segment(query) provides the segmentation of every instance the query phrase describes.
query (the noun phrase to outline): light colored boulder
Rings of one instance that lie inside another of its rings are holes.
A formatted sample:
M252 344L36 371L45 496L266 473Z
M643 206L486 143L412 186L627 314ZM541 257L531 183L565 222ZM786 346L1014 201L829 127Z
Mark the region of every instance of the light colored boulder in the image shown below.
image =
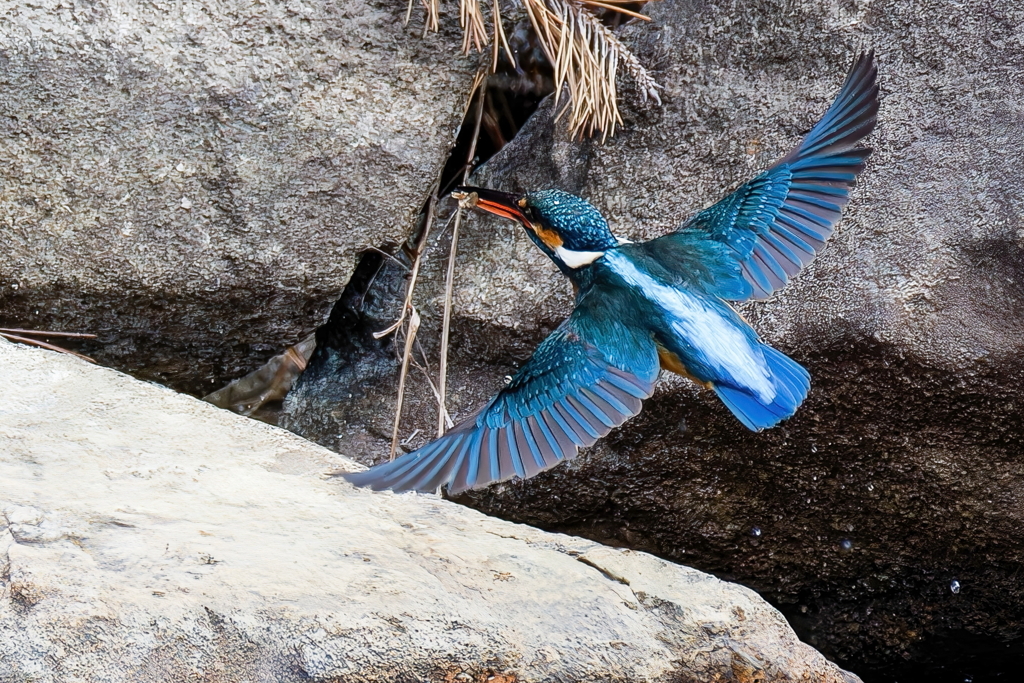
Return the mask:
M354 488L328 474L357 467L351 461L280 430L76 359L0 342L0 361L7 388L0 413L0 681L22 681L356 681L857 681L797 639L780 614L747 589L647 555L504 522L429 495L378 494Z

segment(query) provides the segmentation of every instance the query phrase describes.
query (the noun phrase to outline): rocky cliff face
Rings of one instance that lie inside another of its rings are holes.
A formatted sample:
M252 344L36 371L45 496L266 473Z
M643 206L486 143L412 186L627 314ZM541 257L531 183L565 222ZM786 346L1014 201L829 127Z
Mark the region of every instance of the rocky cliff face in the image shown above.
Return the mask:
M0 15L0 243L0 325L95 332L100 340L84 349L104 363L201 395L250 369L321 324L349 278L361 250L406 239L453 142L473 75L473 65L457 56L460 38L452 19L440 34L422 35L418 26L403 27L404 5L386 0L335 3L305 2L254 4L249 2L143 3L6 3Z
M748 433L711 397L669 377L643 413L577 461L527 482L502 486L461 500L490 513L650 552L740 580L781 607L801 633L831 656L883 681L1015 671L1021 664L1024 600L1020 583L1024 424L1021 282L1024 277L1024 213L1018 181L1024 158L1024 11L1013 3L767 1L651 3L652 26L627 27L624 36L665 86L662 108L625 107L626 125L605 145L577 142L551 123L551 106L478 174L478 182L509 190L554 186L584 194L608 215L616 232L640 239L662 234L786 152L825 110L857 50L877 49L883 100L875 152L836 235L818 260L777 297L742 309L764 337L808 367L815 384L795 418L761 435ZM302 337L322 316L348 277L356 249L404 239L444 156L470 77L447 54L458 39L401 30L398 6L348 3L277 11L227 7L222 22L200 13L150 15L99 6L93 14L24 6L5 10L3 76L15 96L3 99L4 203L0 306L8 323L90 329L104 333L100 360L195 391ZM462 232L453 334L450 406L456 415L467 415L491 395L570 309L570 288L515 225L473 217ZM395 376L389 348L354 342L344 392L311 374L322 389L297 393L291 407L300 433L369 462L386 456ZM424 264L417 299L427 360L434 362L447 233L439 230ZM423 443L436 421L431 390L415 369L402 439L410 448ZM356 327L385 328L404 278L400 268L387 274ZM370 101L373 119L357 118Z
M873 47L878 54L882 100L879 128L868 141L876 150L835 236L815 263L777 297L742 309L764 337L810 368L813 392L795 418L766 433L750 434L709 394L669 377L641 415L578 460L524 483L504 485L459 499L491 514L651 552L740 580L780 605L800 631L830 655L879 681L952 678L1015 670L1021 663L1024 603L1020 582L1024 433L1022 284L1024 277L1024 211L1017 178L1024 163L1024 11L1013 5L878 2L846 4L749 2L651 4L654 26L631 28L627 38L665 86L662 109L631 108L623 131L604 145L578 144L552 126L544 108L527 129L478 173L477 182L509 191L554 186L581 193L607 214L616 232L638 240L662 234L786 152L827 108L857 50ZM456 303L455 406L466 415L496 390L571 307L571 288L514 224L474 217L462 240ZM425 389L404 434L433 425L429 393ZM362 425L374 411L345 417L344 425L365 436ZM422 296L427 313L441 285L430 285L430 267Z
M0 361L9 385L0 414L0 681L68 681L382 681L804 681L848 683L859 681L798 640L781 615L749 590L639 552L619 550L498 520L430 495L376 495L329 476L357 465L303 439L186 397L68 357L0 342Z

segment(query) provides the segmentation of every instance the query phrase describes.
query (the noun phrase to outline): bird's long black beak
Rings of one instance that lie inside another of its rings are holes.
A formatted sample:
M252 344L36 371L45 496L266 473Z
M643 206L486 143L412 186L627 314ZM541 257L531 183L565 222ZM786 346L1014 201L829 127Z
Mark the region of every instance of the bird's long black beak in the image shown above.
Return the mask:
M530 222L524 211L524 207L522 203L524 196L489 189L466 186L459 186L451 193L452 197L460 201L460 205L475 207L493 214L519 221L528 226Z

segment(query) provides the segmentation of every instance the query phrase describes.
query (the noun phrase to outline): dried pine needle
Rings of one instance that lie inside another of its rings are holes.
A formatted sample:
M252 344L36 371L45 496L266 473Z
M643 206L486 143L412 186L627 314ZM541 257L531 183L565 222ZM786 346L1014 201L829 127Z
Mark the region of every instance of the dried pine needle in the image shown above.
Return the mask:
M553 68L556 87L556 103L563 87L567 88L571 107L569 122L573 135L591 136L599 132L605 140L622 121L618 108L617 77L621 69L633 78L643 99L650 99L660 104L659 85L636 57L593 12L598 11L616 12L628 17L649 21L648 17L627 7L636 3L630 0L516 0L525 11ZM499 0L492 0L491 13L492 32L488 35L481 0L459 0L460 24L463 31L462 52L481 51L488 44L492 45L492 71L497 69L501 48L515 62L503 25ZM422 0L427 14L425 28L437 32L439 24L440 0ZM407 20L413 4L410 0L407 15Z

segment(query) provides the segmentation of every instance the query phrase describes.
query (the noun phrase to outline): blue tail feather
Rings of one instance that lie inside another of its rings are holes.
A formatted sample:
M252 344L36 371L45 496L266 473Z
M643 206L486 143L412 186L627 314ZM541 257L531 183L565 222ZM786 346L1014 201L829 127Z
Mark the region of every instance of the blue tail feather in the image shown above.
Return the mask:
M771 427L794 414L796 410L806 397L810 387L809 375L803 367L780 352L766 345L760 346L775 386L776 393L771 402L766 404L754 394L746 390L724 385L715 385L715 390L720 399L747 428L756 431Z

